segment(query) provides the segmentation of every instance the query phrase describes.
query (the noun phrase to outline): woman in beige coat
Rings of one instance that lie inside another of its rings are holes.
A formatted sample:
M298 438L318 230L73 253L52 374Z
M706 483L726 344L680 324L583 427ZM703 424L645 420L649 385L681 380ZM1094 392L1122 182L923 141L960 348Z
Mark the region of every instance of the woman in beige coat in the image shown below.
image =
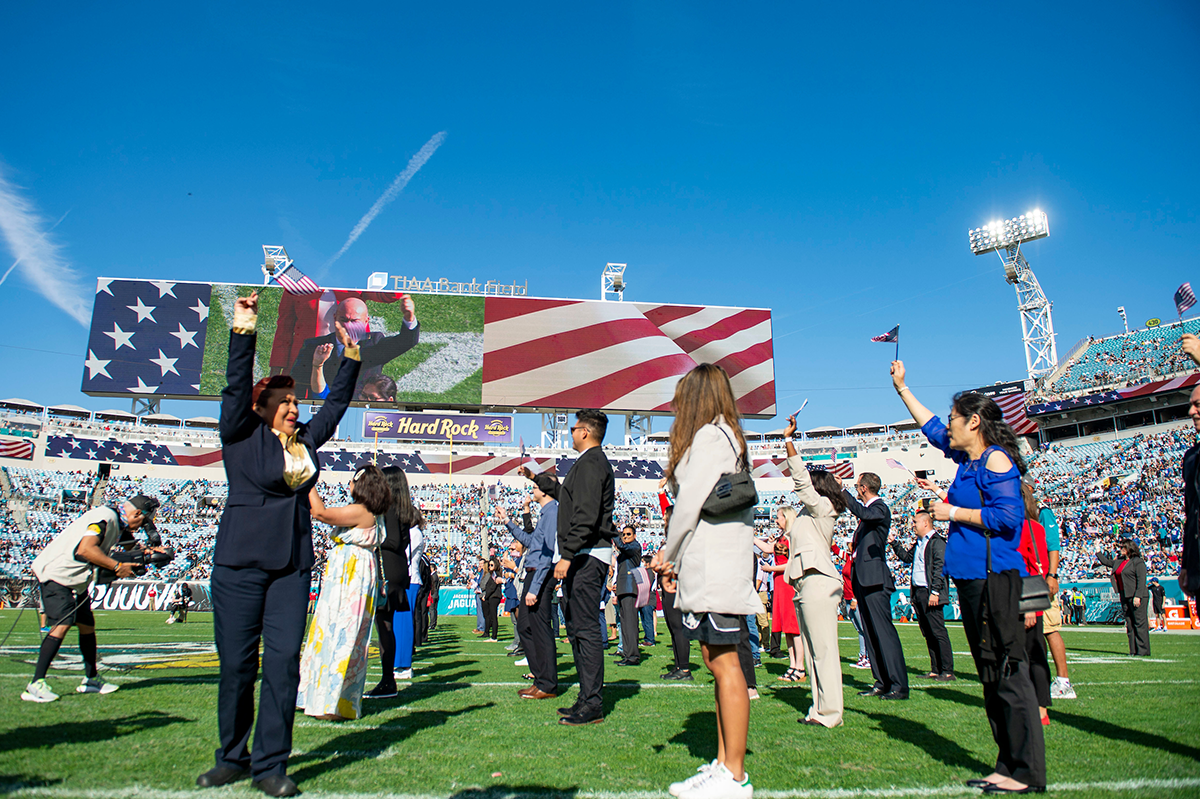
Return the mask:
M833 530L836 519L845 509L840 480L824 470L808 471L791 441L797 425L794 416L789 418L785 433L789 467L794 483L794 488L801 505L788 531L791 555L785 575L795 589L795 599L807 669L812 678L813 703L802 723L832 727L843 724L843 692L837 628L838 607L843 595L841 575L831 556Z

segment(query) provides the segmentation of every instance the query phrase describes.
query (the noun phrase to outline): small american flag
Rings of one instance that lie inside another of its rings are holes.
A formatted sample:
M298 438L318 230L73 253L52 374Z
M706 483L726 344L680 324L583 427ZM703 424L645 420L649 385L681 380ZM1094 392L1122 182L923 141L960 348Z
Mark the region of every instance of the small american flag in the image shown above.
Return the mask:
M885 334L872 337L871 342L892 343L898 343L899 335L899 324Z
M289 262L283 269L273 274L272 278L291 295L302 296L321 293L321 289L314 281L299 270L294 264L294 262Z
M29 460L33 460L34 448L33 441L29 439L0 439L0 457L22 459Z
M1197 304L1197 298L1192 289L1189 282L1184 282L1177 290L1174 295L1174 300L1179 316Z
M905 471L910 471L905 465L896 459L889 458L884 461L888 466L895 469L899 469Z

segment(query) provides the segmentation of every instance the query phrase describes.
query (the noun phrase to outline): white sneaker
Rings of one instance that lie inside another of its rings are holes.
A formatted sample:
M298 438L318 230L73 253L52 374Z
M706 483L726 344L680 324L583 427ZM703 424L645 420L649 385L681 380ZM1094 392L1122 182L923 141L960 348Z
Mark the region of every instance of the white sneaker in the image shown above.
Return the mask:
M710 762L703 764L697 769L697 773L685 780L671 784L668 789L669 794L678 798L681 793L700 781L706 774L720 765L718 761L715 759Z
M1069 679L1061 677L1055 677L1050 688L1050 694L1052 699L1073 699L1077 698L1076 693L1071 684Z
M521 666L528 666L528 658L522 658L514 663L514 665Z
M78 693L88 693L109 694L119 689L118 684L108 683L98 676L94 678L84 678L80 685L76 689Z
M753 789L747 772L743 780L738 781L730 771L723 765L717 765L689 788L680 793L679 799L752 799Z
M170 617L164 622L167 624L171 624L175 623L175 619L174 617Z
M59 696L52 691L44 679L40 679L28 684L25 690L21 695L21 700L40 703L48 703L59 699Z
M413 679L413 669L409 668L404 670L394 672L394 678L397 680L409 680Z

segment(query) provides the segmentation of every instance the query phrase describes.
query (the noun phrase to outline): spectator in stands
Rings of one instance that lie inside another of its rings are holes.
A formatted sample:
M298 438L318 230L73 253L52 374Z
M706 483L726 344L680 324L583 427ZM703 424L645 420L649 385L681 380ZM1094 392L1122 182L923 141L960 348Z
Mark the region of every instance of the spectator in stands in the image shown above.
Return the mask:
M375 550L387 535L382 517L392 504L388 478L377 466L368 463L356 472L350 483L352 505L327 509L315 488L309 493L312 518L334 527L329 536L334 545L326 562L322 591L308 633L301 661L297 706L303 708L305 714L324 720L339 721L358 718L366 679L368 646L378 590Z
M1129 645L1129 655L1147 657L1150 653L1148 618L1148 600L1146 564L1136 543L1129 539L1121 539L1117 544L1118 553L1116 558L1102 549L1097 550L1096 556L1100 563L1112 570L1112 584L1121 602Z
M336 332L344 350L341 365L324 404L309 423L298 423L299 411L292 378L277 376L253 382L258 298L257 292L236 301L227 362L227 385L222 394L220 426L224 465L231 490L216 538L212 584L214 633L220 660L218 715L220 742L215 766L196 780L201 788L223 785L243 776L249 768L257 788L273 796L295 796L299 790L286 774L299 673L299 659L314 558L308 496L321 470L317 450L331 437L349 405L360 368L358 350L339 322ZM253 717L254 690L261 662L247 653L257 652L260 640L263 645L258 731L252 752L248 747Z
M604 674L602 628L600 607L612 554L613 520L615 485L612 467L601 446L608 426L608 417L598 410L586 409L576 413L576 421L571 430L573 447L579 454L560 488L557 539L559 558L554 567L554 577L562 582L568 635L572 646L579 683L579 693L574 706L560 709L560 723L571 726L601 722L604 718L602 694Z
M898 359L890 365L894 388L930 443L959 465L946 501L933 504L934 519L950 522L946 554L945 574L955 581L961 608L963 626L983 687L985 708L999 751L994 772L967 785L1000 792L1044 790L1046 783L1045 744L1034 690L1025 656L1025 633L1019 607L1022 577L1028 575L1018 549L1025 512L1019 483L1026 466L1018 451L1016 436L1003 421L1003 413L993 400L976 393L960 393L954 397L947 427L919 401L905 383L906 369ZM989 634L985 641L983 633L986 624Z
M840 574L831 557L833 529L837 518L845 509L840 481L826 470L815 470L810 474L791 440L796 430L795 416L790 416L784 432L790 470L796 495L801 505L800 511L785 515L791 522L787 530L791 555L785 575L795 592L794 608L798 619L804 656L813 680L813 702L801 723L831 728L842 724L844 708L837 628L837 610L842 597Z
M41 602L50 629L41 644L33 679L20 696L25 701L47 703L59 699L44 679L70 627L78 626L79 646L84 666L84 677L76 692L109 694L119 687L102 679L97 670L97 647L94 618L87 586L96 568L108 569L118 578L127 578L133 575L133 564L118 561L109 555L124 539L145 525L152 525L154 514L159 505L157 499L137 494L117 508L104 506L90 510L73 521L42 550L33 561L32 569L39 583Z
M721 797L750 799L753 789L744 767L749 720L749 692L736 651L746 616L763 610L752 582L754 506L720 516L707 517L701 510L721 475L736 473L747 465L747 449L728 375L720 366L700 364L678 381L671 407L675 417L671 430L666 478L677 497L665 543L651 562L656 571L670 578L678 576L677 603L690 637L701 642L703 660L715 679L717 718L717 757L694 776L670 787L670 793L682 799Z

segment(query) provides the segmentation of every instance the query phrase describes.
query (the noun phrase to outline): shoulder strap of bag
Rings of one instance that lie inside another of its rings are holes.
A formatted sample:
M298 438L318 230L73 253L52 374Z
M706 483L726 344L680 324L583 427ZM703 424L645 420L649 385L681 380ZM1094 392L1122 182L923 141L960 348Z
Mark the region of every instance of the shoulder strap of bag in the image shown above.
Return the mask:
M731 446L735 454L735 465L739 470L746 467L743 457L742 457L728 432L718 424L714 423L718 430L720 430L727 439Z

